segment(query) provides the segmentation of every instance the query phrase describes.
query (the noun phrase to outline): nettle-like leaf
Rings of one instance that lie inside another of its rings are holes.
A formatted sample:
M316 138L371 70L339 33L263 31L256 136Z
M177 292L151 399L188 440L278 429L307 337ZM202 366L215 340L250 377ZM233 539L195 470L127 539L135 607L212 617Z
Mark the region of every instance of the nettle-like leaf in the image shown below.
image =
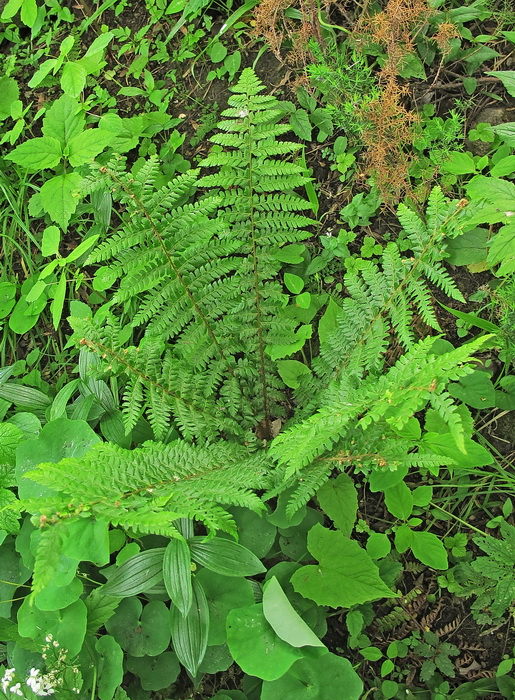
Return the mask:
M308 534L308 549L320 564L303 566L294 573L291 580L295 590L320 605L349 608L355 605L382 598L390 598L396 596L380 578L378 568L366 552L358 543L347 538L339 532L327 530L320 525L315 525Z

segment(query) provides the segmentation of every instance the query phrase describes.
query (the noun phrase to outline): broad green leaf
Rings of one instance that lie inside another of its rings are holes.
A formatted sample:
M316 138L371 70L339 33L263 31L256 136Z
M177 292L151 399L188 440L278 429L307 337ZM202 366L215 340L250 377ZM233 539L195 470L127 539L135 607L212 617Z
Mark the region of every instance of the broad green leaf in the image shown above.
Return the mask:
M43 232L41 252L44 257L55 255L59 252L60 238L60 231L58 227L52 225L45 228Z
M70 582L63 586L58 586L53 580L40 592L34 596L34 603L39 610L58 610L68 606L77 600L83 594L83 582L75 576Z
M156 656L164 652L170 644L170 633L169 612L166 604L162 601L154 600L146 603L144 607L137 597L129 597L121 601L114 614L105 622L105 627L127 653L139 657Z
M323 511L332 519L334 523L345 536L350 537L355 523L358 506L357 495L353 480L347 475L342 473L338 475L335 479L330 479L317 491L317 499Z
M448 566L447 552L443 544L435 534L423 531L412 531L412 535L411 548L414 556L425 565L438 570L446 570Z
M496 126L492 126L491 129L503 140L510 146L515 147L515 122L509 122Z
M112 137L110 133L97 128L92 128L84 131L71 139L68 144L69 151L68 158L71 165L75 167L82 165L97 156L110 142Z
M486 250L489 237L489 233L486 229L478 228L474 228L448 241L446 249L448 255L447 260L450 264L459 266L482 262L486 259Z
M315 601L319 605L350 608L354 605L386 597L395 597L394 593L384 584L379 575L378 569L366 552L354 541L350 540L339 532L327 530L320 525L314 525L308 536L308 547L313 557L319 561L319 565L311 565L302 567L294 573L291 580L295 590L305 597Z
M0 620L10 617L12 604L13 592L19 585L25 583L27 577L22 578L21 571L21 562L19 554L15 550L14 538L9 538L1 544L0 571Z
M39 644L44 645L46 635L51 634L60 647L68 650L69 658L75 657L81 649L86 632L87 610L83 601L79 599L67 607L58 610L48 611L39 610L35 605L31 604L30 597L26 597L19 609L17 615L19 633L23 636L36 640Z
M312 141L312 126L307 111L303 109L297 109L290 117L290 125L294 133L300 138L307 141Z
M10 153L4 156L7 160L11 160L19 165L23 166L28 170L34 172L47 168L53 168L60 162L62 155L61 145L58 140L52 137L45 136L31 139L19 145Z
M193 602L187 616L183 617L177 607L172 606L170 613L172 642L174 650L179 660L192 676L196 675L198 668L204 657L206 650L209 631L209 610L206 597L202 587L197 580L193 578Z
M50 311L52 316L53 326L56 331L60 323L65 300L66 290L66 272L62 271L59 281L54 292L54 297L50 305Z
M492 240L487 259L490 265L495 265L500 264L500 267L495 274L500 277L506 276L515 270L515 223L502 227L495 235Z
M83 129L85 121L84 113L82 108L75 98L65 94L55 101L51 107L47 112L43 121L43 132L44 136L56 138L61 144L63 148L67 145L69 141L80 133Z
M208 647L226 644L227 639L226 624L227 616L231 610L247 605L251 605L255 602L253 590L250 583L247 579L234 577L229 578L205 569L200 569L195 577L202 587L206 596L209 610L209 624Z
M108 525L107 521L93 519L91 516L86 518L72 519L65 522L64 526L61 530L61 536L63 544L63 554L69 557L82 561L90 561L94 563L98 566L104 566L108 563L110 558Z
M0 386L0 398L13 403L16 406L22 406L26 409L32 410L45 409L51 403L51 399L44 393L38 389L13 382L7 381Z
M57 59L48 59L43 62L39 68L35 73L28 83L28 87L33 88L37 87L44 79L57 65Z
M464 451L459 449L454 439L450 433L444 433L440 434L431 432L425 435L423 441L425 446L435 453L451 459L459 466L471 468L490 465L494 462L494 458L490 452L484 447L467 436L464 437Z
M122 648L112 636L104 634L95 642L95 651L97 655L96 663L97 681L97 693L99 700L112 700L115 691L121 685L124 675L124 656Z
M123 563L109 579L102 589L102 594L114 597L129 597L147 591L163 580L163 559L165 548L159 547L140 552Z
M327 341L334 331L337 318L341 309L333 299L330 299L323 315L319 322L318 330L320 342L321 344L327 342Z
M466 187L467 196L471 199L479 200L484 199L501 208L505 203L513 207L515 200L515 183L503 179L484 176L485 175L478 175L470 180ZM510 206L506 207L510 210Z
M16 284L9 282L0 282L0 319L5 318L10 313L16 302Z
M391 550L391 544L387 534L373 532L369 536L366 545L366 550L370 557L375 560L383 558L389 554Z
M264 559L270 550L274 542L277 530L275 526L271 523L261 514L256 513L247 508L239 507L234 507L229 510L234 518L238 530L239 538L239 543L251 551L260 559Z
M31 478L26 478L25 474L46 462L56 463L67 457L82 457L94 444L101 442L99 438L85 421L74 421L67 418L60 418L46 424L36 440L30 440L23 443L17 449L16 475L19 495L21 499L44 497L53 493L52 489L40 485Z
M105 49L112 39L113 37L113 31L108 31L96 37L85 53L85 57L89 57L101 52Z
M331 653L328 653L316 659L307 658L296 661L286 674L274 681L264 681L262 687L261 700L334 700L338 698L342 700L359 700L362 696L363 684L349 660Z
M399 482L398 484L389 488L384 491L385 503L388 510L394 517L404 520L407 520L411 515L413 508L413 499L409 487L403 482Z
M19 10L22 4L23 0L9 0L4 7L1 16L1 20L7 20L12 18Z
M295 360L281 360L277 362L277 370L285 385L294 389L298 388L300 384L299 377L307 374L311 374L310 368L302 362Z
M461 378L459 382L451 383L448 388L449 393L454 397L462 401L468 405L478 409L494 407L495 403L495 391L489 373L476 370L475 371Z
M227 638L230 651L235 661L245 673L270 681L275 680L283 676L297 659L301 658L303 654L301 650L290 645L279 638L265 618L261 603L232 610L227 617Z
M204 543L202 536L196 536L188 540L192 559L199 564L217 573L227 576L252 576L267 571L259 559L249 550L237 543L227 539L216 537Z
M179 675L181 669L178 658L175 653L167 651L157 656L151 657L138 657L128 656L126 660L126 666L128 671L136 675L139 679L143 690L148 691L158 691L167 688L173 684Z
M395 547L398 552L402 554L408 550L411 546L413 539L413 530L407 525L403 524L397 528L395 535Z
M37 19L38 9L35 0L23 0L21 8L20 19L27 27L32 28L35 24Z
M509 95L515 97L515 71L488 71L484 74L500 79Z
M442 163L440 167L445 172L457 175L476 173L476 167L473 157L469 153L456 152L449 153L449 158Z
M15 452L18 445L23 439L23 432L16 426L9 423L2 422L0 425L0 465L15 465ZM12 486L11 482L5 483L3 482L3 474L0 483L4 486Z
M85 87L87 74L85 68L77 62L69 61L64 66L61 77L61 87L64 93L74 98L78 98Z
M299 351L304 345L307 339L311 338L312 334L312 328L311 324L301 325L294 335L299 339L291 343L287 344L276 344L265 347L265 352L274 360L281 359Z
M0 121L11 116L11 106L15 101L19 99L19 90L18 85L15 79L11 77L0 77Z
M75 194L82 180L81 176L75 172L68 173L56 176L45 182L41 188L40 192L41 202L44 210L50 215L51 219L57 223L64 229L66 229L71 216L75 211L79 202L78 198Z
M493 177L504 177L512 174L515 170L515 155L510 155L512 156L507 156L498 161L490 170L490 175Z
M300 276L290 273L284 273L284 282L286 287L291 293L296 294L300 293L304 287L304 280Z
M424 66L419 56L415 53L407 52L400 62L398 72L401 77L405 79L412 78L416 78L424 81L427 77L425 71Z
M191 558L189 546L184 539L177 538L170 541L165 550L163 560L163 577L165 586L172 603L179 609L180 613L184 616L188 613L191 607L193 596L193 592L191 578Z
M117 608L120 604L120 599L102 595L100 588L94 588L84 600L87 608L87 632L94 635L114 614Z
M308 646L325 648L321 641L293 608L275 576L268 581L263 593L263 614L268 622L280 639L295 647L301 647Z

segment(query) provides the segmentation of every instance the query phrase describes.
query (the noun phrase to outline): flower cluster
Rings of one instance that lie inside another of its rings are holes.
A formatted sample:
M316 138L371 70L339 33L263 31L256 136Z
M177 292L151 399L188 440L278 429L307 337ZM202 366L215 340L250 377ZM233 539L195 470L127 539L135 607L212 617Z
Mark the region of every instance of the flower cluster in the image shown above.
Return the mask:
M25 686L31 691L27 697L32 698L34 695L38 697L46 697L54 695L57 688L62 687L63 679L60 672L67 656L67 651L59 648L60 646L58 641L54 639L52 634L48 634L45 638L45 644L42 649L42 659L46 661L49 653L54 656L55 666L52 670L44 674L37 668L31 668L28 676L23 684L15 678L16 672L15 668L6 669L0 681L0 687L3 693L7 697L13 697L13 700L16 696L27 698ZM78 694L80 689L74 687L72 691ZM73 668L74 673L78 673L78 668Z

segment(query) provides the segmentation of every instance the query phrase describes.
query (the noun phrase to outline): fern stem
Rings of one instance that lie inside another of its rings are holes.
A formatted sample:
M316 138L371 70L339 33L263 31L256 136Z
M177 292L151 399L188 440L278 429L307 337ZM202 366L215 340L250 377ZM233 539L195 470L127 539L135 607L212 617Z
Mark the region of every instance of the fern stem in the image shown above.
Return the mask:
M271 440L271 432L265 364L265 355L264 351L265 347L263 335L261 301L261 296L259 287L260 281L258 266L257 245L255 231L255 217L253 175L253 158L252 149L253 139L252 139L250 118L247 117L247 133L249 160L248 178L249 194L249 207L250 227L252 242L253 269L256 315L256 320L258 336L258 349L262 390L264 421L264 427L265 439ZM247 110L250 111L250 103Z

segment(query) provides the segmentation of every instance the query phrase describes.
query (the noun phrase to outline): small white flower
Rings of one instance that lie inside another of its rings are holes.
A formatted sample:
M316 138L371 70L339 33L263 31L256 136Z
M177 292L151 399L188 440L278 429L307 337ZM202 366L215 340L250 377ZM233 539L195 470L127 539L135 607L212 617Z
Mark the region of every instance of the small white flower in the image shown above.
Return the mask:
M48 634L45 638L46 643L47 642L51 642L53 640L53 636L52 634Z
M19 682L10 688L10 692L22 697L23 697L23 693L21 691L21 683Z
M53 641L53 646L57 648L58 646L59 648L59 642L56 640Z
M515 212L510 211L506 211L504 215L508 217L515 216Z
M243 118L249 116L249 112L248 109L244 108L245 109L241 109L237 114L238 117Z

